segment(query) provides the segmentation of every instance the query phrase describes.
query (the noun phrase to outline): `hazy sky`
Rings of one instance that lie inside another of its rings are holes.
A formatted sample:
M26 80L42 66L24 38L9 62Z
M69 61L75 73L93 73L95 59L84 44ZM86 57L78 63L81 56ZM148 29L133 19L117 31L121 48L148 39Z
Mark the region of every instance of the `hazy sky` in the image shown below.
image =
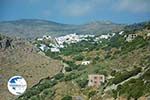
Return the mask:
M7 20L26 19L44 19L63 23L76 24L86 23L87 22L101 20L108 20L119 23L131 23L144 21L150 19L150 0L0 0L0 21Z

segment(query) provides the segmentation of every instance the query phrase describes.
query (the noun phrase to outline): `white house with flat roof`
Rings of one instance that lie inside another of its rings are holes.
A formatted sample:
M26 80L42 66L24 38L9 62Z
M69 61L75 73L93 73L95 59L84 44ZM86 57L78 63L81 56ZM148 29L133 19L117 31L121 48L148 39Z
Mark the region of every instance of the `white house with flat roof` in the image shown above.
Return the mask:
M39 50L40 49L42 51L46 51L50 48L48 47L44 44L40 44Z
M83 61L82 60L81 65L88 65L92 62L88 61Z
M51 52L60 52L60 49L58 48L50 48Z

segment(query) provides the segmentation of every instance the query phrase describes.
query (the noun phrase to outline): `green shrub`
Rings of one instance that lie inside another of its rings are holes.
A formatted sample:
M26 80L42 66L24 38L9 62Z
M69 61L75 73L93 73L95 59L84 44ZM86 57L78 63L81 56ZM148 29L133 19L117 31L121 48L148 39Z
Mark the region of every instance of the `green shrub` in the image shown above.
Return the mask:
M45 53L47 57L48 56L54 59L62 60L62 59L59 55L59 53L55 52L57 53L54 53L49 50L48 49Z
M111 76L115 76L116 74L116 70L112 70L111 72Z
M95 95L96 93L96 91L92 91L90 92L89 92L88 96L89 98Z
M72 100L72 96L67 95L65 96L60 100Z
M54 76L55 79L58 80L64 77L64 74L61 72L57 74Z
M39 100L41 99L36 96L34 96L29 99L31 100Z
M79 54L77 55L76 55L73 59L77 61L82 61L85 57L83 55Z
M80 79L76 81L77 83L80 87L81 88L85 88L86 84L87 86L88 80L86 79Z
M75 62L73 61L63 61L66 63L70 66L74 66L75 64Z
M103 69L97 68L95 70L94 68L94 73L99 74L101 74L107 76L107 71Z
M77 70L79 71L83 70L87 68L87 66L81 65L80 65Z
M72 73L74 72L71 73L67 75L66 75L64 80L67 81L69 81L78 77L79 75L76 73Z
M112 96L115 100L117 97L117 91L116 90L112 90Z
M65 67L65 71L68 72L72 71L72 68L70 67Z
M43 96L44 94L46 98L50 98L55 94L54 90L49 89L45 89L43 92Z
M141 80L143 79L133 79L129 80L129 81L124 83L124 84L119 86L118 88L117 86L117 93L118 91L120 95L126 95L128 99L133 98L136 100L140 97L144 95L144 92L146 95L146 91L147 93L149 92L147 91L146 90L148 85L147 84L143 84L145 83Z
M150 79L150 69L148 69L143 75L142 77L144 80L149 81Z
M67 70L65 71L70 71L75 70L80 66L76 65L74 61L64 61L65 63L69 65L70 68L65 67L67 68L64 68Z
M45 89L43 92L44 95L48 95L50 93L48 92L52 92L48 89Z
M99 55L98 57L97 55L94 59L95 61L99 61L100 59Z

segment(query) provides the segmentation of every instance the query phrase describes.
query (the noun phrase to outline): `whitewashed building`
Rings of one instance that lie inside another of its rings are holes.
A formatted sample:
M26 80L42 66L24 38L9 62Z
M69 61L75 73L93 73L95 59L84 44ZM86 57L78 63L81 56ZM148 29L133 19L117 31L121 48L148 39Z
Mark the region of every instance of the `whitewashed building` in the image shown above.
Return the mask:
M50 48L48 47L44 44L40 44L39 50L40 49L42 51L46 51Z
M149 34L148 32L147 37L150 37L150 33Z
M63 43L68 43L68 44L72 43L76 43L79 42L83 40L88 40L85 38L89 37L93 37L96 35L77 35L75 32L74 34L70 34L63 36L62 36L55 38L55 39L59 45L63 45Z
M126 39L127 42L131 42L133 40L137 37L137 34L129 34Z
M124 31L122 31L118 33L120 34L118 35L122 35L124 32Z
M48 39L46 40L51 39L53 38L51 36L43 35L43 39Z
M60 52L60 49L58 48L50 48L51 52Z
M88 61L83 61L82 60L81 65L88 65L92 62Z
M37 41L43 41L43 38L37 38Z

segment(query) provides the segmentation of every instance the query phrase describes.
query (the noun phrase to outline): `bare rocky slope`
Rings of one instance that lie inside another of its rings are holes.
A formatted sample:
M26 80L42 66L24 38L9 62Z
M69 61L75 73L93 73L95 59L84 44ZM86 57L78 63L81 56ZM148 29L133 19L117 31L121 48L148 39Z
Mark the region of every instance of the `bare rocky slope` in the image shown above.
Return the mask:
M12 100L16 98L16 96L14 96L10 93L9 92L7 88L7 82L9 78L16 75L20 75L24 77L28 84L28 88L32 87L33 85L38 83L40 79L47 77L51 77L52 76L56 73L60 71L62 66L60 61L56 60L54 60L43 55L38 53L37 52L36 48L35 48L27 42L22 40L14 39L13 39L11 43L6 48L6 45L3 45L2 49L0 46L0 99L3 100ZM3 39L6 39L6 37L4 38L3 36Z

